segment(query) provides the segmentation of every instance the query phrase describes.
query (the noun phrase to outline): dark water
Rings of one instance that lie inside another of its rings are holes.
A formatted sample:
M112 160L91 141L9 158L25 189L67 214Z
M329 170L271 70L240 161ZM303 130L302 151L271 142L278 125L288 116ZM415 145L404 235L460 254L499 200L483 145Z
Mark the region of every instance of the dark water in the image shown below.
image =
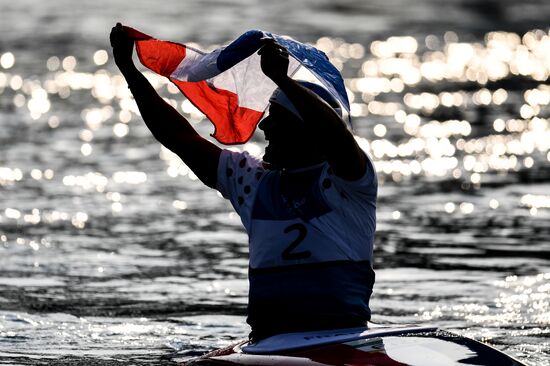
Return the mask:
M550 364L550 108L550 89L547 82L550 71L549 3L540 1L397 1L316 1L259 3L254 1L167 1L157 4L144 1L43 1L0 2L0 290L0 364L92 364L119 365L175 363L246 337L247 253L246 236L230 206L213 191L205 188L175 157L160 148L143 125L123 81L106 55L108 30L118 19L159 38L198 43L203 50L228 41L250 28L261 28L318 44L342 70L354 101L352 109L358 138L374 158L381 182L376 257L377 282L372 300L373 322L428 323L486 342L532 365ZM162 80L153 79L161 93L172 100L206 137L213 129ZM262 138L258 135L245 148L261 154Z

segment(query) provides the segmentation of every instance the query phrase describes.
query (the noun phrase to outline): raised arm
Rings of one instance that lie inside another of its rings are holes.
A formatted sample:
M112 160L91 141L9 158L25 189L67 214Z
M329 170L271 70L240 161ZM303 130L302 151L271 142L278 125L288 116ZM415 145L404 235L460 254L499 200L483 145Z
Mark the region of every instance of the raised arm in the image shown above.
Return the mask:
M367 167L366 155L362 150L340 116L324 101L313 92L299 84L287 75L288 63L288 52L281 46L274 42L274 40L268 39L260 51L262 70L286 95L296 108L308 126L314 140L324 149L330 165L336 175L344 179L351 181L359 179L365 174Z
M110 39L115 62L124 76L135 99L144 122L157 140L167 148L179 156L183 161L197 176L203 183L212 188L216 188L217 174L217 168L221 149L199 135L185 118L159 95L141 72L135 66L132 58L134 43L125 33L121 24L117 23L111 30Z

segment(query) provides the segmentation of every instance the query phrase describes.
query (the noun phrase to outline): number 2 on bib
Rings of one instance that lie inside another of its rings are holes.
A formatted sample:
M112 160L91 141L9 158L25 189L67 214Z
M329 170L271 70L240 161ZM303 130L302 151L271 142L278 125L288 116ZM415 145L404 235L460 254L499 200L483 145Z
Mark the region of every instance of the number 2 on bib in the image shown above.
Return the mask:
M298 231L298 235L294 241L283 251L281 255L283 260L294 260L305 259L311 256L311 252L309 250L301 251L294 251L300 244L305 238L307 234L307 230L306 226L300 223L296 223L289 226L284 229L284 233L287 234L294 231Z

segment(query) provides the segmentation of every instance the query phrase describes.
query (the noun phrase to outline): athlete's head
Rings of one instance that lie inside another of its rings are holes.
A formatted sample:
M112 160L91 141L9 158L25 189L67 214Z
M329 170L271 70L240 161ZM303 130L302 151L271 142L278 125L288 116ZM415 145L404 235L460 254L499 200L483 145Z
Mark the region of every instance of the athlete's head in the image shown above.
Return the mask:
M310 82L304 81L299 80L298 83L312 91L335 110L340 117L342 117L342 110L339 103L335 97L323 87L319 85ZM302 117L296 109L292 102L288 98L281 89L277 88L274 92L270 98L270 104L277 104L285 108L299 118L302 119Z
M290 169L302 167L315 164L326 159L321 151L320 146L312 139L311 134L306 127L302 117L293 104L280 89L276 89L270 99L270 103L269 114L259 123L259 128L264 131L266 141L268 142L263 159L277 169L287 168ZM325 89L319 85L303 81L297 81L302 85L312 91L328 104L341 116L341 110L338 101Z

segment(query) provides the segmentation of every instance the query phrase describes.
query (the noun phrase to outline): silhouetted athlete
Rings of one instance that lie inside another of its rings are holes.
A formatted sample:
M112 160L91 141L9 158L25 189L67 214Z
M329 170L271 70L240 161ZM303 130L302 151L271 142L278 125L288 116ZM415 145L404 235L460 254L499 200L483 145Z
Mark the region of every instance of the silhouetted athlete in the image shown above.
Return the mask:
M287 50L272 40L265 40L260 50L262 71L278 86L270 100L269 114L258 124L268 142L262 161L245 152L240 153L222 149L200 136L186 119L160 97L134 64L132 58L134 44L118 23L112 30L110 37L115 61L126 80L147 126L158 141L180 157L202 182L218 191L231 202L240 217L249 236L250 263L249 268L250 289L247 321L252 328L251 339L255 341L279 333L364 326L370 318L369 300L374 282L372 263L377 187L376 175L371 161L358 145L337 111L338 103L328 92L318 85L296 81L287 76L289 60Z

